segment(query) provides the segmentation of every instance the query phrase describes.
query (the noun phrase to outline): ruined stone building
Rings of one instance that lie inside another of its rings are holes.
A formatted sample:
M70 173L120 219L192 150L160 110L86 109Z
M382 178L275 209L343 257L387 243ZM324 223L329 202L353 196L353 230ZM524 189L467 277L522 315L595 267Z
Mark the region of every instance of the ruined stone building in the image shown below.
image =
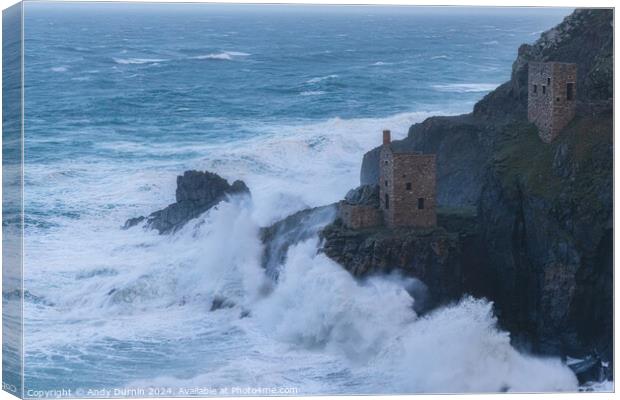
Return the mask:
M391 135L389 130L383 130L383 144L380 154L380 205L385 225L392 227L402 226L431 227L436 225L436 164L435 155L403 150L394 147L391 142Z
M435 155L424 154L394 146L391 142L391 134L389 130L383 130L383 145L380 150L380 178L379 185L366 185L349 192L344 200L339 203L339 215L343 223L350 228L357 229L367 228L385 224L389 227L400 227L405 226L426 228L436 226L436 164Z
M528 120L538 127L540 138L546 143L550 143L558 136L560 132L574 117L576 105L576 89L577 65L572 63L550 62L530 62L528 66Z

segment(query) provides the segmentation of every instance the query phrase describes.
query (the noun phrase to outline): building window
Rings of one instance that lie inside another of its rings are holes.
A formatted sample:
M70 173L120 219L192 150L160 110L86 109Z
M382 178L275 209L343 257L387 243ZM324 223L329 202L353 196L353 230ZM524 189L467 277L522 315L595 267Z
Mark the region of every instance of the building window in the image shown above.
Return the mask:
M566 87L567 99L569 101L575 100L574 99L574 84L572 83L567 83Z
M411 191L412 189L412 184L411 182L407 182L406 185L406 189L407 191Z
M388 165L388 160L385 160L384 163L386 165Z
M424 209L424 198L418 198L417 204L417 208L421 210L422 209Z
M388 186L388 182L386 179L384 182L384 186L387 187Z
M546 92L546 86L544 85L542 85L542 93L545 94Z
M549 78L547 78L547 85L550 85L551 81L551 79Z
M561 98L560 100L560 97L556 97L556 102L560 102Z
M385 209L389 209L389 195L387 194L385 194Z
M535 83L533 86L533 93L536 94L537 92L537 86Z

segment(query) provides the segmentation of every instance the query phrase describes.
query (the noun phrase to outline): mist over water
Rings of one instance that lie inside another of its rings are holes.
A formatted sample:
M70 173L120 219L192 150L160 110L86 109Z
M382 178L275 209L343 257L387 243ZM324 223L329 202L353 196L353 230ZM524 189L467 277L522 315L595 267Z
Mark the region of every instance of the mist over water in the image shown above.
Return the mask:
M262 248L258 230L300 209L333 203L358 184L362 155L379 142L380 129L391 128L396 138L404 138L410 125L431 115L469 112L475 101L507 79L519 43L535 41L541 31L558 23L568 10L486 10L480 13L403 8L355 7L317 8L185 5L43 5L27 3L25 11L26 85L26 204L25 285L28 291L25 308L26 389L166 387L293 387L301 394L576 390L578 381L560 361L521 354L510 346L508 334L497 329L491 302L470 298L420 318L414 311L410 286L424 284L395 276L375 276L359 282L333 261L317 252L317 236L291 247L276 284L260 267ZM210 170L230 179L244 179L253 196L236 197L197 218L173 235L163 236L139 228L119 229L127 218L150 213L174 201L176 176L188 169ZM330 213L315 224L330 223Z

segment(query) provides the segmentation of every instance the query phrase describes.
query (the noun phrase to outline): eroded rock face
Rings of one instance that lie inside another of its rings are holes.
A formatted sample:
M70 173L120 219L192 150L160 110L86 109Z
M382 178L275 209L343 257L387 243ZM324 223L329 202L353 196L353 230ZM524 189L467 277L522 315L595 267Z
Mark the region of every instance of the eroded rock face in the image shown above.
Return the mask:
M468 263L463 263L464 255L462 246L464 242L458 232L449 232L443 228L419 229L406 228L390 229L383 227L359 230L350 229L337 221L320 232L323 243L321 250L329 257L340 264L354 276L358 278L363 278L376 274L388 274L396 271L403 276L419 279L429 288L424 298L417 298L416 311L423 312L438 305L457 300L466 292L465 287L466 283L463 278L464 268L468 267Z
M171 233L179 229L189 221L197 217L217 204L233 195L247 195L251 194L244 182L237 180L231 185L223 178L214 173L191 170L185 171L183 175L177 177L176 202L159 211L155 211L147 217L138 217L127 220L123 228L127 229L146 220L145 226L156 230L161 234Z

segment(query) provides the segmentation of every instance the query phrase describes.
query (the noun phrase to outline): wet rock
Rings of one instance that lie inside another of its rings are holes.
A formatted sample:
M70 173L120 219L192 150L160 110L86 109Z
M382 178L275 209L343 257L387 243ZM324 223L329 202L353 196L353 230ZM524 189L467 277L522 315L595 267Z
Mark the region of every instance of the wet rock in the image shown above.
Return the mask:
M378 208L380 207L379 190L379 186L375 184L376 185L363 185L355 189L350 190L345 197L345 201L350 204L355 205L363 205Z
M231 308L235 306L235 303L229 299L226 298L221 296L215 296L213 300L212 299L212 304L210 310L210 311L214 311L225 308Z
M237 180L231 185L223 178L214 173L191 170L186 172L181 176L177 176L176 202L159 211L154 212L147 217L138 217L127 220L123 228L127 229L146 220L145 226L152 229L156 229L161 235L173 232L179 229L192 219L197 217L219 203L234 195L247 195L251 194L244 182Z

